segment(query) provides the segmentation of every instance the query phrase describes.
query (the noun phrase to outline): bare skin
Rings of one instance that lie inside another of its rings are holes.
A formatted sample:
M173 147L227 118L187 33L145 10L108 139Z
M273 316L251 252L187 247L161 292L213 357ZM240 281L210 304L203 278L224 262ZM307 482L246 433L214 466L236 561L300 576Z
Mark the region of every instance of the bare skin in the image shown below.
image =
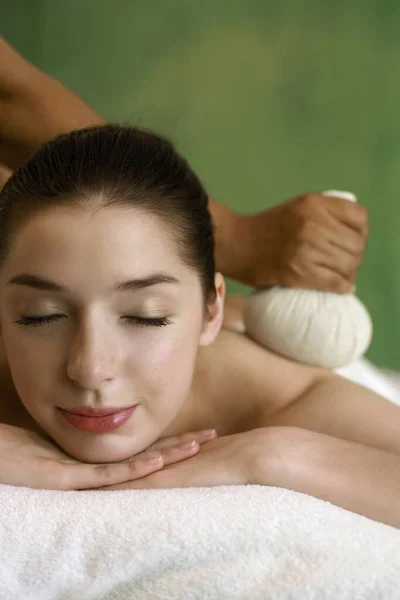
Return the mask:
M322 369L301 365L274 355L254 342L246 335L234 331L242 328L242 312L245 299L238 296L226 297L224 327L212 345L200 349L189 400L164 435L180 435L187 432L215 428L221 437L262 427L275 426L287 426L298 427L366 445L400 455L400 409L373 392ZM0 407L0 422L24 428L47 436L22 405L13 383L2 343L0 349L0 388L2 392L2 403Z
M387 524L399 527L398 493L400 409L379 396L324 370L294 363L269 352L244 335L225 329L217 333L222 321L223 279L216 273L217 298L209 307L209 316L202 325L197 353L193 355L194 375L185 391L185 401L173 414L178 415L145 444L137 443L144 429L121 438L123 459L148 449L148 444L160 442L159 435L169 438L208 428L218 430L218 439L204 443L193 450L195 457L179 453L167 458L157 472L127 481L110 485L103 483L106 489L122 489L224 485L247 483L278 486L310 494ZM83 454L67 431L54 429L52 439L39 429L19 399L9 373L12 366L17 385L28 383L20 394L28 408L42 423L69 385L90 391L104 383L119 381L115 358L126 343L124 335L119 338L121 345L113 347L120 330L114 330L107 343L102 342L103 321L97 321L96 337L80 337L68 351L66 383L49 396L45 375L47 366L59 371L52 358L62 356L66 341L63 329L54 328L54 341L58 343L49 355L43 338L38 334L37 356L29 334L24 336L27 344L21 344L19 334L11 333L9 320L20 301L13 291L4 290L8 302L2 327L8 355L3 352L0 383L2 405L0 421L12 426L2 439L2 451L7 444L21 455L21 439L30 458L26 435L31 431L41 434L34 447L42 456L45 437L47 451L54 460L53 440L60 439L73 457L96 462L108 460L103 450L111 440L83 439ZM151 230L139 244L147 244L146 253L150 261L175 265L182 280L181 292L192 308L200 292L192 271L176 264L176 258L166 251L162 239L155 245L155 237ZM171 411L179 395L180 378L191 342L180 337L177 349L157 398L158 411L166 395ZM61 221L57 212L47 231L53 232L58 222L58 241L64 227L72 259L63 263L66 276L76 269L75 246L82 237L78 226L82 216L75 218L73 230L65 221L78 215L67 211ZM134 226L143 231L137 215L126 225L127 216L115 211L104 216L98 211L90 242L98 245L96 256L107 253L99 241L107 242L109 235L97 240L103 228ZM228 310L225 325L231 327L240 322L241 302L236 297ZM104 278L104 261L98 261L102 266L87 283L87 276L78 283L97 290L97 280ZM42 265L52 253L36 254L26 247L24 257ZM14 482L15 468L6 452L5 483ZM164 353L151 351L150 361L162 371ZM198 322L185 319L183 332L197 335ZM85 486L102 485L92 472ZM27 475L34 476L33 484L40 486L34 465ZM81 489L84 474L81 470L81 484L74 481L72 487ZM136 235L129 241L122 235L125 244L135 245ZM42 217L40 229L43 243L45 229ZM109 450L115 458L119 450L109 445ZM168 386L171 373L175 373L174 385ZM25 486L28 480L26 476L16 483ZM43 473L45 484L50 485L48 473ZM32 237L25 231L24 239L27 244ZM70 246L71 230L77 235ZM143 347L139 355L132 354L140 363ZM18 263L18 251L14 251L14 262ZM139 255L131 249L128 257ZM67 478L67 485L71 485L71 472ZM65 478L55 485L65 486ZM142 377L150 376L144 367ZM117 251L119 261L125 256ZM46 407L46 393L51 409ZM131 378L137 380L138 370ZM177 336L174 329L168 335ZM51 380L51 368L46 377Z
M242 341L242 336L231 335L242 328L242 311L245 299L238 295L227 296L224 309L224 316L223 329L214 343L212 355L204 349L199 356L192 389L192 395L198 397L201 389L202 396L207 382L207 397L213 400L207 403L207 411L203 401L201 414L191 406L173 427L173 433L168 431L165 435L178 435L192 430L192 426L199 429L216 428L214 420L218 421L218 435L226 435L240 431L247 420L250 429L260 426L257 417L257 408L250 403L245 406L241 403L243 410L233 413L229 405L225 407L230 415L229 420L221 404L224 396L224 387L220 388L220 393L216 396L213 390L216 386L220 387L222 382L225 378L225 372L219 373L219 365L212 365L216 355L220 355L219 349L220 343L226 339L230 346L233 342L233 355L241 351ZM0 406L0 423L21 427L43 435L47 435L26 410L20 401L12 379L3 342L0 336L0 386L3 396ZM218 403L218 410L209 410L214 404L215 399ZM230 373L226 373L226 380L230 379Z
M224 328L212 344L199 350L192 386L185 406L163 434L171 437L206 428L217 428L219 439L203 445L198 456L124 486L129 487L169 487L185 485L210 485L210 465L221 464L218 453L212 458L212 450L231 444L235 463L237 455L232 436L259 432L263 427L269 436L278 429L280 450L284 440L290 451L286 450L284 464L290 466L289 471L280 468L275 478L262 479L270 471L269 452L262 445L259 484L276 485L310 494L391 525L399 526L397 481L400 468L400 413L399 408L374 393L326 371L297 364L272 354L243 335L242 313L243 299L236 297L226 301ZM251 285L285 285L345 292L351 291L356 271L363 257L368 229L368 217L363 207L309 193L257 215L238 215L210 199L210 209L216 226L216 254L218 271ZM62 132L103 122L101 118L59 83L40 72L0 41L0 51L8 55L0 72L0 160L13 169L43 142ZM30 430L47 437L23 406L15 389L4 349L0 349L0 422ZM0 187L10 174L10 170L0 169ZM231 484L233 479L216 478L212 485ZM391 498L390 503L382 498L381 489ZM299 445L306 449L302 455L296 451ZM212 462L205 461L208 451ZM243 245L236 244L239 235ZM203 480L194 480L200 474Z

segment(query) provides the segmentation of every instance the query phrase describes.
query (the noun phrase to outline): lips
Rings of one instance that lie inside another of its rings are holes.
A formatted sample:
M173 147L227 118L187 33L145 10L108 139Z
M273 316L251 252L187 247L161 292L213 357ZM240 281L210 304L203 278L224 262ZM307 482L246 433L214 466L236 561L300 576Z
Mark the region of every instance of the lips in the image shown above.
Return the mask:
M88 407L83 407L67 410L58 408L59 413L68 424L78 430L90 433L107 433L113 431L122 427L130 418L138 405L129 407L108 409L91 409ZM93 412L96 412L98 416L93 416ZM83 411L87 414L82 414ZM109 413L111 409L113 412Z
M133 407L132 406L128 407L121 407L99 408L89 407L83 406L78 407L65 409L61 409L69 413L79 415L90 417L100 417L107 416L113 414L120 413Z

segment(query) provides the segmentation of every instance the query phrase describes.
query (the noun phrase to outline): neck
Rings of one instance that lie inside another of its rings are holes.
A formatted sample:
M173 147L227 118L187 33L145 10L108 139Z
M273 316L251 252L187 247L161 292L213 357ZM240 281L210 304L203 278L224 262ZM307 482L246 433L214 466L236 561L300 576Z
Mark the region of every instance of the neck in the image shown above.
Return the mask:
M163 436L176 435L208 429L216 429L219 436L232 434L234 428L235 412L227 407L227 400L224 395L220 380L221 374L215 354L215 349L211 346L199 348L190 392L186 401L178 415L163 433Z

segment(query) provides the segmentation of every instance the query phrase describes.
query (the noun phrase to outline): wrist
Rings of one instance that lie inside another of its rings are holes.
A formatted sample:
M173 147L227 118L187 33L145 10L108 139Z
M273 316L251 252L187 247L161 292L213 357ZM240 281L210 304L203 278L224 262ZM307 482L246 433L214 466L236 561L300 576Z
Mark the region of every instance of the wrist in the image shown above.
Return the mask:
M225 233L220 250L224 257L224 269L222 273L248 286L259 287L282 285L282 274L279 268L280 264L278 253L280 248L278 235L275 228L271 227L272 219L269 214L273 209L268 210L268 221L266 217L267 210L262 214L258 213L244 214L235 213L231 211L225 228Z
M298 454L296 449L306 441L307 435L312 432L300 428L288 426L266 426L246 433L250 439L251 456L250 465L246 472L248 478L247 483L293 489L293 482L296 476L296 462Z
M231 244L232 250L231 254L235 273L232 277L243 284L251 286L255 286L254 269L254 247L253 224L252 215L242 214L236 213L231 232L232 238Z
M312 442L314 434L312 431L297 427L289 426L272 426L265 429L268 431L268 448L267 466L268 480L263 484L299 491L299 473L301 470L302 458L307 452L307 445Z
M231 244L232 248L232 262L234 259L235 274L231 276L244 284L255 288L256 287L279 285L279 274L274 271L272 258L274 251L274 242L268 238L268 232L265 227L264 221L260 219L260 213L250 214L237 214L232 226L232 240Z
M252 222L248 215L243 215L232 211L224 213L224 221L219 233L216 237L216 269L226 276L245 285L254 286L255 284L253 273L254 268L252 243Z
M239 263L241 263L241 248L238 243L238 237L240 229L240 215L231 209L217 202L213 198L209 198L209 209L211 214L214 227L215 241L215 262L216 270L220 272L225 276L238 280L238 274L241 270Z

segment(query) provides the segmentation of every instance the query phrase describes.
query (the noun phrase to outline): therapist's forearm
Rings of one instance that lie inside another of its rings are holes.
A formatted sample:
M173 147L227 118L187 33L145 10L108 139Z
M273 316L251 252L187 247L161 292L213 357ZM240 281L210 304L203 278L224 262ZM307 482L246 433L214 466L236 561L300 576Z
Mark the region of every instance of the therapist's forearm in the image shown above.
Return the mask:
M276 482L275 485L310 495L371 519L400 529L400 457L388 452L326 435L304 430L303 440L288 450L285 469L281 473L281 480Z
M13 170L20 166L27 158L43 144L60 134L76 129L80 129L106 123L102 117L69 89L30 63L8 44L5 40L0 38L0 162ZM215 256L217 269L227 276L240 279L245 268L243 264L243 246L239 242L242 235L240 217L236 212L210 198L209 208L216 230L216 247Z
M0 37L0 162L12 169L19 167L29 156L34 151L44 143L61 133L94 125L105 123L102 118L82 100L66 87L30 63L4 40Z
M246 243L244 243L246 223L245 216L240 214L210 198L209 201L209 210L211 214L214 226L215 236L215 258L216 270L220 272L225 276L230 277L238 281L247 282L247 270L249 258L249 245L246 238Z

